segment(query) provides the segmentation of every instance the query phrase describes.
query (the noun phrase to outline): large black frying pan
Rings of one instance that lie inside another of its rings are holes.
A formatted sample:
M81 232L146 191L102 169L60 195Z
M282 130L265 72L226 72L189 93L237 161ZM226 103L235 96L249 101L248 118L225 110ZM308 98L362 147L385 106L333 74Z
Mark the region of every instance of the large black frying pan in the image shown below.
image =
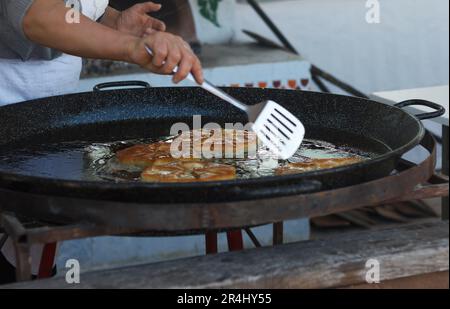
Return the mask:
M344 167L289 176L261 178L210 183L171 184L90 182L79 180L56 179L39 176L32 171L17 174L6 170L0 170L0 189L42 196L56 196L87 200L145 203L204 203L237 201L291 195L352 185L372 180L390 174L400 157L423 139L425 130L420 120L442 115L443 107L432 103L417 100L405 102L395 107L368 100L344 96L297 91L229 88L225 90L244 102L255 103L270 99L281 104L296 115L306 125L307 137L339 144L345 144L367 151L379 153L375 159ZM171 125L176 122L192 123L192 115L202 115L205 123L212 121L220 123L245 122L245 114L198 88L157 88L98 91L112 85L100 85L94 92L46 98L7 106L0 108L0 153L10 152L20 148L51 142L84 141L98 142L168 135ZM420 104L435 108L437 112L413 116L401 108L412 104ZM83 163L74 161L73 169L83 169ZM41 169L56 169L59 167L44 165ZM2 195L0 190L0 203L8 203Z

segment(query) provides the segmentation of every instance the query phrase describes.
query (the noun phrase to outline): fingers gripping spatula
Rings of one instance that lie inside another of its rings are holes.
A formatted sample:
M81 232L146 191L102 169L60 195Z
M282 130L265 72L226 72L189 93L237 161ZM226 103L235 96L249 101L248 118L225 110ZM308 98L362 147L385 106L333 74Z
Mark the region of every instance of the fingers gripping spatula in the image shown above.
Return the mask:
M250 122L253 123L252 129L257 135L260 140L274 153L282 159L287 159L293 156L300 146L304 138L305 133L305 129L302 123L293 114L277 103L271 100L252 105L246 105L212 84L212 83L205 80L200 86L202 88L240 109L247 113ZM189 73L188 79L196 83L193 76ZM146 47L148 53L153 56L152 50L148 47Z

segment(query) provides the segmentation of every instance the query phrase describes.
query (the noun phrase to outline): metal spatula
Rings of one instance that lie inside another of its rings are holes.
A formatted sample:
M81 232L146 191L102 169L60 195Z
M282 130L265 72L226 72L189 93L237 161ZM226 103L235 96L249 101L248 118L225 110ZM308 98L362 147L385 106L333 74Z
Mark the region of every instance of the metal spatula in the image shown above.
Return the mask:
M246 105L215 86L206 80L200 85L200 87L228 102L247 113L250 122L253 123L252 128L259 138L268 148L282 159L287 159L293 156L300 146L304 138L305 133L305 129L300 120L287 110L277 103L273 101L267 101L254 105ZM193 76L189 73L188 79L197 84ZM148 47L146 47L148 53L153 56L152 50Z

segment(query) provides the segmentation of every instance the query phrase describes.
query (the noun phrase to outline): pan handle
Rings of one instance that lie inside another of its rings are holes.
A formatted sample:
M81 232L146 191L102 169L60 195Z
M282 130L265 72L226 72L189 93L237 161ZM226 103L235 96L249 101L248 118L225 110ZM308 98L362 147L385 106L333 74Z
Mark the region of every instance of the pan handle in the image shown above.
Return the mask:
M410 100L404 101L394 105L395 107L402 108L409 106L424 106L432 108L436 110L437 111L415 115L415 117L419 119L419 120L423 120L435 118L439 117L445 114L446 111L445 108L438 104L424 100L416 99L412 99L414 100Z
M119 81L117 82L111 82L103 83L96 85L93 89L94 92L97 92L103 89L109 88L124 87L138 87L151 88L151 86L149 83L142 81Z

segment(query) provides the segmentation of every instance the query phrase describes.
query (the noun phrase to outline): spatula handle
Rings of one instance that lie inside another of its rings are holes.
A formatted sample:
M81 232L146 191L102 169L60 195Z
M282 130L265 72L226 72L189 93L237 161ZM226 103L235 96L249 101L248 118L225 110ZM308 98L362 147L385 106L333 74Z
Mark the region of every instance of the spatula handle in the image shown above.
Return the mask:
M191 73L189 73L187 77L187 79L191 81L207 91L226 101L231 104L240 109L244 111L248 111L248 107L244 104L238 100L228 94L210 82L206 80L201 84L197 84L196 80L195 79ZM147 46L145 46L146 50L152 57L154 54L151 48ZM174 69L173 74L177 73L178 68L178 67Z
M199 86L211 93L224 100L238 108L242 110L247 112L249 107L238 100L228 94L205 79L204 82L200 85Z

